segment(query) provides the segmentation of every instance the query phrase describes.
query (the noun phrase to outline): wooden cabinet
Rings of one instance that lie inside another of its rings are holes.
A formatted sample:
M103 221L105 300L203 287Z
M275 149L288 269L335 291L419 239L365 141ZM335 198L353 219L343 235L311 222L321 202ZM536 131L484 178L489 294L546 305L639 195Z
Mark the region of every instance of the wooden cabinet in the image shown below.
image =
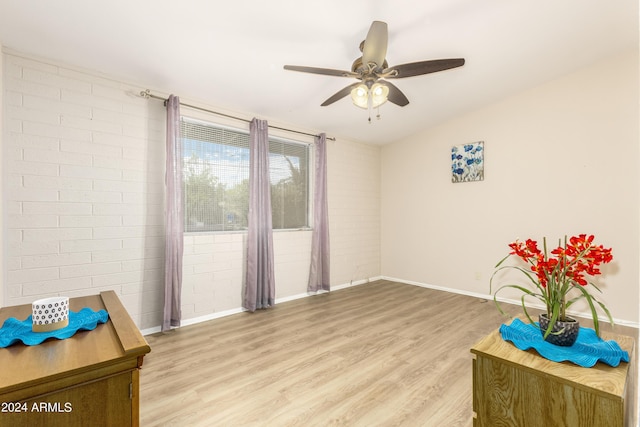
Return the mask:
M18 427L74 427L95 426L118 427L139 425L139 370L142 365L144 355L151 349L112 290L93 296L70 299L70 310L77 311L87 306L95 310L105 309L109 314L108 322L97 326L95 330L78 332L72 337L64 340L50 339L37 346L27 346L19 343L0 350L0 425ZM24 320L31 312L31 305L2 308L0 312L0 326L9 316Z
M593 368L584 368L569 362L558 363L547 360L533 350L523 351L501 338L497 329L477 343L470 351L474 354L473 367L473 398L474 426L492 427L505 426L549 427L554 426L607 427L635 427L636 381L633 337L603 333L603 339L615 339L623 349L629 352L631 363L622 362L615 368L599 362Z

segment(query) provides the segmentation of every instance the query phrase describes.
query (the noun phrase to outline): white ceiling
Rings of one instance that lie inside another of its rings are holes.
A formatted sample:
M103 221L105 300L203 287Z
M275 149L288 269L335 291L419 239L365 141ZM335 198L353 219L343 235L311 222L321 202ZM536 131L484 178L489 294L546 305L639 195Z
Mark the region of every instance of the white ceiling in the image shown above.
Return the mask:
M638 0L410 0L334 0L312 1L286 0L245 0L225 1L203 0L111 0L105 1L69 0L0 0L0 43L11 49L104 73L117 78L233 112L247 118L257 116L275 124L313 131L326 131L328 136L383 145L507 96L565 74L602 59L630 49L638 49ZM432 59L464 57L467 63L461 68L393 81L411 101L405 108L388 103L380 108L382 119L367 123L368 112L353 106L347 97L327 107L319 107L323 100L356 80L282 70L285 64L347 69L360 54L358 47L373 20L388 22L389 34L387 57L389 65Z

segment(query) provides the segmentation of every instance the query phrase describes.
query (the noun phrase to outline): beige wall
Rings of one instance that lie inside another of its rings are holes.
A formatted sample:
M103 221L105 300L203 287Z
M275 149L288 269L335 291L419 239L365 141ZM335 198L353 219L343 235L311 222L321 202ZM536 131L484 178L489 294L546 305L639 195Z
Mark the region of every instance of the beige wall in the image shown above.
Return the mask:
M489 278L497 261L509 252L507 244L516 239L548 237L555 241L566 234L595 233L598 242L613 248L615 262L603 268L602 296L615 318L626 323L638 324L639 244L639 175L638 53L634 51L610 59L463 116L400 142L384 146L382 152L382 246L382 275L424 285L447 288L457 292L481 295L489 294ZM481 182L451 184L450 146L476 141L485 141L485 179Z

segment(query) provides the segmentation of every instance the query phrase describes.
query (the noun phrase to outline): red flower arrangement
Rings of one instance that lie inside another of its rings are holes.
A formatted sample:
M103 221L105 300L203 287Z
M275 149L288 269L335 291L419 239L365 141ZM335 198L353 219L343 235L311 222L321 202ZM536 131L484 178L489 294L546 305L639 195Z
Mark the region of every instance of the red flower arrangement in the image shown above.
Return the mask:
M518 289L524 293L521 300L524 313L531 323L534 323L529 314L525 303L525 296L531 296L545 304L550 323L544 335L545 339L551 331L556 320L565 321L569 319L566 314L566 309L579 300L585 299L590 307L595 331L599 336L599 324L596 309L596 305L602 309L613 325L613 320L609 311L604 304L597 300L588 290L589 285L599 292L602 292L589 278L601 274L599 266L611 262L613 258L610 248L606 249L601 245L594 245L594 235L580 234L569 239L565 238L563 246L559 241L559 246L551 251L551 257L547 253L546 239L543 239L543 252L539 249L536 241L528 239L524 242L518 240L508 245L513 250L498 263L490 281L490 288L496 274L500 271L506 269L514 269L523 273L535 287L533 291L525 287L515 284L502 285L494 294L494 300L500 312L505 314L498 302L496 296L501 289L508 288ZM513 254L530 265L529 269L516 265L501 265ZM567 300L568 295L571 291L575 291L576 297Z

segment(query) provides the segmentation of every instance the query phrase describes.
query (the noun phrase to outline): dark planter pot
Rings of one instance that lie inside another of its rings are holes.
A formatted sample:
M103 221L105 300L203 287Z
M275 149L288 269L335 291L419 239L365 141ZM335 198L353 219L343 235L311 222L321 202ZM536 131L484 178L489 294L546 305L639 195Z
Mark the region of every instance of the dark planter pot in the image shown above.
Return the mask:
M570 318L566 321L556 321L552 328L551 332L545 340L552 344L560 346L572 346L575 342L577 340L580 328L579 322L577 320ZM549 319L546 313L544 313L539 315L539 323L541 332L543 336L549 325Z

